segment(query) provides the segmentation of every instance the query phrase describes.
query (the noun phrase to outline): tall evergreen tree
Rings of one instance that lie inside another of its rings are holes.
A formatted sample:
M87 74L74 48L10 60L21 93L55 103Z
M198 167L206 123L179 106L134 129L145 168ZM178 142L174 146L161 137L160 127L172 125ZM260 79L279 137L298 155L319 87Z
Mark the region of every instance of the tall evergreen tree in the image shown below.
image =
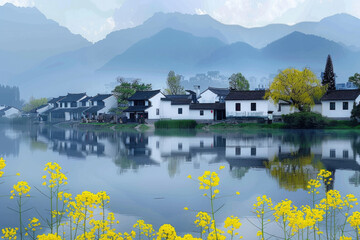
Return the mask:
M328 91L332 90L336 90L335 83L335 75L333 69L333 65L332 60L330 55L328 55L326 64L325 71L323 75L322 81L322 85L327 85L328 87Z

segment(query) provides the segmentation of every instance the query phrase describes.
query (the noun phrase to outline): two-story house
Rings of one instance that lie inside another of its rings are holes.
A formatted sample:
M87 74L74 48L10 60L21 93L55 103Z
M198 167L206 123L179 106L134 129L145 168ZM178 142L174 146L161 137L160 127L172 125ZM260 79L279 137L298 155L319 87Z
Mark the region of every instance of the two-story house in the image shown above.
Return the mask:
M50 112L50 116L49 121L54 122L69 121L76 120L74 121L80 120L83 116L83 112L90 107L82 106L81 100L85 99L87 97L86 93L71 94L69 93L63 98L57 102L57 103L59 107L51 111Z

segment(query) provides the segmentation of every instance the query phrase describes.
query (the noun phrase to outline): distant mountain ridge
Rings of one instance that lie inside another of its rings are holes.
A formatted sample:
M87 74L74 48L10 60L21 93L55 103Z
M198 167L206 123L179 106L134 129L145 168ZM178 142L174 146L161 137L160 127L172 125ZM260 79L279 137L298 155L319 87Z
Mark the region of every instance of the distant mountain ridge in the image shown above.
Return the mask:
M311 67L318 75L323 69L327 54L333 54L334 67L340 81L345 81L349 75L360 69L358 52L351 51L360 46L360 19L344 14L335 15L316 22L306 22L293 25L275 24L257 28L247 28L240 26L223 24L207 15L194 15L175 13L158 13L137 27L111 32L104 40L91 44L80 36L73 34L53 21L48 19L35 8L17 8L10 4L0 7L0 32L7 31L7 38L0 38L0 75L3 83L20 86L23 96L43 96L42 90L39 86L53 86L47 93L48 97L72 91L98 91L118 76L133 77L142 77L144 81L153 83L154 87L163 87L168 70L174 70L181 74L189 75L210 70L218 70L225 74L242 71L246 76L267 77L286 67Z

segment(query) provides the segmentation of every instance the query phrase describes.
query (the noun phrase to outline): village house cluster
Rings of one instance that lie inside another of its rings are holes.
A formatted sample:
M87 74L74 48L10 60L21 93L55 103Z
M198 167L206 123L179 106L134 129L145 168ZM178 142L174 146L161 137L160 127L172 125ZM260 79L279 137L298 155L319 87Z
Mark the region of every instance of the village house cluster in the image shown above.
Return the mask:
M128 99L130 105L125 111L128 119L135 122L143 119L149 122L156 121L162 119L189 119L201 122L207 122L218 121L226 119L235 119L274 120L281 119L281 115L292 113L297 110L291 107L289 103L281 102L276 105L270 100L265 99L265 90L233 91L226 88L216 88L210 87L201 93L198 86L195 91L187 90L188 94L184 95L164 95L160 90L144 91L138 91ZM312 111L319 113L328 118L341 120L350 119L352 110L354 103L358 104L360 100L360 89L352 89L350 90L334 90L327 93L312 107Z
M117 116L114 110L118 108L117 98L111 94L98 94L95 96L89 96L85 93L69 93L65 96L60 96L52 99L46 104L36 108L31 113L32 116L37 118L42 121L55 123L69 121L99 121L134 122L143 122L152 123L158 120L164 119L179 120L195 120L199 122L208 123L225 120L248 120L275 121L280 120L282 115L292 113L297 110L287 103L281 102L275 105L271 100L265 99L265 90L234 91L227 88L220 88L210 87L200 93L200 86L195 86L195 90L186 90L187 94L179 95L164 95L161 90L138 91L128 99L129 104L121 116ZM340 120L346 120L350 119L354 103L359 104L360 100L360 89L342 89L338 90L329 91L312 107L312 111L319 113L328 118ZM21 116L21 111L13 107L0 106L0 117L12 118Z

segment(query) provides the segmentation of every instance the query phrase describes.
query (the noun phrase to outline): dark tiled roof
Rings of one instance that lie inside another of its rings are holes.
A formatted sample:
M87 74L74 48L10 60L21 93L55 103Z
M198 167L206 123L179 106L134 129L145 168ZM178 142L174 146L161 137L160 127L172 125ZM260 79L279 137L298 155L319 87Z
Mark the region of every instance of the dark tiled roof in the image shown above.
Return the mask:
M230 91L225 100L264 100L265 92L265 90L259 90L255 91Z
M172 100L171 101L171 105L187 105L191 103L193 101L190 99L174 99Z
M227 96L229 94L230 90L227 88L219 88L209 87L208 90L209 90L216 94L220 96Z
M70 93L62 99L61 98L60 102L72 102L77 101L84 97L85 95L86 97L86 93L70 94Z
M64 98L66 97L64 96L59 96L59 97L51 99L51 100L47 102L49 103L55 103L59 101Z
M166 98L169 99L173 100L174 99L191 99L192 96L190 95L165 95Z
M151 98L157 94L160 93L160 90L152 90L150 91L138 91L129 98L128 100L132 101L135 100L147 100Z
M323 96L321 100L323 101L334 100L355 100L360 94L360 89L357 89L353 90L336 90L330 91Z
M101 101L108 98L112 96L112 94L99 94L97 95L90 100L92 101Z
M84 102L88 101L94 97L87 96L87 97L81 100L80 102Z
M225 103L198 103L196 104L192 104L190 105L190 109L195 110L225 110Z
M50 112L55 113L62 113L66 112L79 113L83 112L89 108L90 107L80 107L76 108L57 108Z
M84 113L96 113L105 107L103 106L93 106L84 111Z
M126 112L143 112L148 108L151 106L131 106L129 107L125 110L123 111Z

